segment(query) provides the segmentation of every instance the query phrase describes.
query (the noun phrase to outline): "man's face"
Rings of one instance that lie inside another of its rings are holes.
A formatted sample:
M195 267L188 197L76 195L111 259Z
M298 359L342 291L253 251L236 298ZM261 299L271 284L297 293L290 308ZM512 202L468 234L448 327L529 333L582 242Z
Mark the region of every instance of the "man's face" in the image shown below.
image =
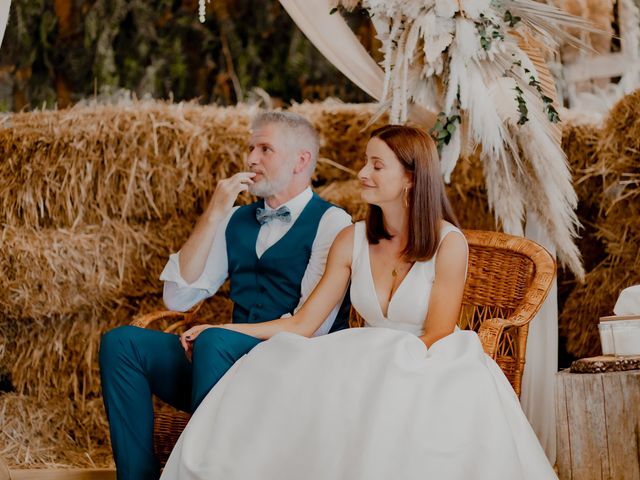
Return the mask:
M247 160L247 169L257 174L253 179L254 183L249 189L251 194L261 197L267 197L275 195L287 188L293 178L295 161L292 154L292 150L283 131L284 129L276 124L263 124L252 133L249 144L249 154Z

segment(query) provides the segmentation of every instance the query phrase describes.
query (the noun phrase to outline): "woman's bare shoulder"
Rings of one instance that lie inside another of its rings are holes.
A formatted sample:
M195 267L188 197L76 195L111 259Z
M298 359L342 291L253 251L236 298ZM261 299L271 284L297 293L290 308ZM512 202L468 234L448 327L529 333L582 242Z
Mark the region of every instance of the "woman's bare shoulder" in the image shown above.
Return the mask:
M355 225L349 225L338 233L330 249L330 256L340 260L340 263L350 264L351 262L355 233Z
M351 224L345 228L337 235L333 245L343 249L344 247L352 248L355 235L356 224Z
M461 231L457 229L453 229L444 236L438 249L436 257L436 272L441 272L445 271L450 273L459 272L465 275L466 273L468 257L468 248L466 239Z

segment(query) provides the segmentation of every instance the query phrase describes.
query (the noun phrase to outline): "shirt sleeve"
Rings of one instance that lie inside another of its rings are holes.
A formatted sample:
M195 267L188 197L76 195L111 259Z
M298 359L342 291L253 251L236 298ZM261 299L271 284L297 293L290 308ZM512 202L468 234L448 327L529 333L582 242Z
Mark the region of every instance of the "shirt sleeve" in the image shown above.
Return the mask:
M234 207L230 213L219 225L210 250L206 260L204 270L198 279L190 284L184 280L180 272L179 253L172 253L160 276L160 280L164 281L163 300L168 309L176 311L186 311L199 302L214 295L228 277L228 263L226 241L226 228L231 217L238 207Z
M320 280L324 272L329 251L337 235L345 228L352 224L351 218L349 214L343 210L337 207L330 207L324 214L319 223L310 258L301 283L301 297L298 305L294 313L298 311L310 295ZM320 327L314 334L314 337L328 333L335 320L342 302L336 305Z

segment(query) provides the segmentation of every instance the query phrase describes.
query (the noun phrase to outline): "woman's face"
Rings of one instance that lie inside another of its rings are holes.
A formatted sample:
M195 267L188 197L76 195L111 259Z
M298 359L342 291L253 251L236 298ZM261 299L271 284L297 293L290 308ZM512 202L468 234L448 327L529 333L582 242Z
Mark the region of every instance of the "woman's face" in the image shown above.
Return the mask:
M366 162L363 168L359 171L358 176L362 186L361 197L365 202L379 206L398 201L403 202L404 191L411 186L410 176L389 146L377 137L373 137L369 141L366 148Z

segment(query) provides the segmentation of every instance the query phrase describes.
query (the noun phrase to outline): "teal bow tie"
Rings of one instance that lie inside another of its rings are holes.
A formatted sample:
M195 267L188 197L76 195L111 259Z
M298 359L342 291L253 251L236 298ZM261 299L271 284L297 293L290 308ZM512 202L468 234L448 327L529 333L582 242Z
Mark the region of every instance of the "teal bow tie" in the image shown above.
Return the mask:
M274 219L280 220L286 223L291 223L291 215L290 211L287 206L283 206L275 210L269 210L262 208L258 207L256 211L256 218L260 225L267 223Z

